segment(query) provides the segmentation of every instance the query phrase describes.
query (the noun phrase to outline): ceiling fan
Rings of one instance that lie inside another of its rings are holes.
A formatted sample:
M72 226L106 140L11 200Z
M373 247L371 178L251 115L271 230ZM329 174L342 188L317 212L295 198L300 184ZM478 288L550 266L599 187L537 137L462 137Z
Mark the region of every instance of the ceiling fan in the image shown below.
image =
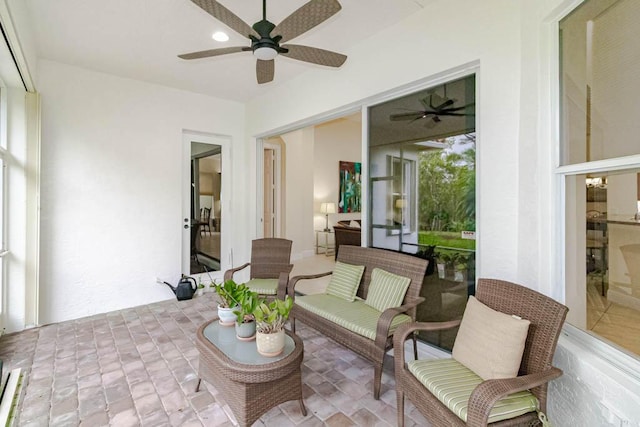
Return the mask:
M392 121L408 121L411 123L421 120L425 120L425 127L429 128L433 127L442 121L441 116L475 116L475 112L467 112L468 108L474 106L475 102L460 106L455 106L457 99L451 99L446 96L446 86L444 86L444 96L440 96L434 91L430 92L427 96L419 100L424 108L423 110L411 110L406 113L393 114L388 117Z
M238 33L250 39L252 45L221 48L195 52L178 55L182 59L189 60L229 54L239 52L252 51L257 60L256 67L257 80L259 84L267 83L273 80L274 74L274 60L279 54L297 60L333 67L340 67L348 57L344 55L323 49L293 44L280 44L295 38L323 22L338 12L342 8L337 0L311 0L292 13L277 26L266 19L266 0L263 0L263 19L250 26L232 12L215 0L190 0L195 4L214 17Z

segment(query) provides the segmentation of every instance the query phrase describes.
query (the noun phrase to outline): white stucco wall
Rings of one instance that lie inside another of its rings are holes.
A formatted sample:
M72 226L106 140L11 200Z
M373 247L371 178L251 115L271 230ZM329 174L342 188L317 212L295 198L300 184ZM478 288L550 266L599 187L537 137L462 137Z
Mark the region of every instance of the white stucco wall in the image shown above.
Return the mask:
M477 107L478 120L482 126L478 163L479 170L484 167L496 172L492 174L480 174L478 185L483 197L479 199L479 231L482 235L479 245L481 272L486 275L517 280L517 258L518 145L514 143L518 138L520 87L520 26L517 18L520 14L520 2L494 0L490 2L459 1L430 3L429 7L346 52L350 57L338 74L324 69L312 70L249 103L247 107L249 134L254 135L341 108L397 87L473 62L482 64L477 84L480 95ZM451 22L442 16L455 16L455 26L465 31L451 31ZM278 104L278 111L267 111L266 106ZM460 15L460 3L464 3L465 13ZM536 288L537 283L526 283ZM384 51L384 60L379 53Z
M174 297L167 287L156 283L156 276L176 283L181 271L182 205L182 131L186 130L227 135L240 146L232 148L232 192L246 194L246 180L241 177L244 167L241 159L246 156L243 141L244 108L241 104L94 72L49 61L40 60L37 86L42 96L42 164L40 296L40 321L44 324L137 305ZM237 197L232 200L241 206L234 209L234 222L228 230L237 246L234 256L243 258L249 236L244 225L249 220L242 206L251 198Z
M285 185L286 189L285 202L286 227L285 238L292 240L292 261L314 254L313 213L313 176L310 172L314 163L314 134L313 127L306 127L281 136L286 148L285 177L286 181Z

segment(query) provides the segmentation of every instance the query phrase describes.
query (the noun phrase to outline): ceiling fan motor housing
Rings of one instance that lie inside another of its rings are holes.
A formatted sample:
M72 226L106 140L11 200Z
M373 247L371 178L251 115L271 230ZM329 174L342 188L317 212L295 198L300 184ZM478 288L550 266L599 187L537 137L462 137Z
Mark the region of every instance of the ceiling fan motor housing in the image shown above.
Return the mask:
M258 38L253 35L248 35L252 41L251 49L255 52L257 49L266 48L272 49L279 53L287 53L288 49L280 47L279 42L282 38L279 34L272 38L270 34L275 27L275 25L269 21L263 19L252 26L253 29L259 34L260 38Z

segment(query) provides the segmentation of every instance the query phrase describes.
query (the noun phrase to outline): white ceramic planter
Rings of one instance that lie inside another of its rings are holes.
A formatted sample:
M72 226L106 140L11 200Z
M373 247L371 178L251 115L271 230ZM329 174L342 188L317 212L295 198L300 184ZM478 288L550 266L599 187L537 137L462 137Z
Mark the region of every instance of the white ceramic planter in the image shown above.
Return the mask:
M236 321L236 315L232 312L237 309L237 307L227 308L222 307L218 306L218 311L219 323L224 326L233 326Z
M256 341L257 349L258 353L264 356L268 357L272 357L277 356L283 352L284 346L284 340L285 334L284 329L275 333L267 334L256 332Z
M236 331L236 335L239 340L246 341L250 341L255 339L256 333L256 321L250 321L252 322L240 323L236 322L235 327Z

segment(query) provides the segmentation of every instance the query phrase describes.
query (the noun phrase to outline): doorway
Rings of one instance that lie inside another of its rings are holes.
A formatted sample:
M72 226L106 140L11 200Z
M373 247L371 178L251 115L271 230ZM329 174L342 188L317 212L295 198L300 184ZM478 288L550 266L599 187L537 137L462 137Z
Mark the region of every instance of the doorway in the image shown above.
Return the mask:
M185 274L194 275L221 272L224 266L223 256L226 252L224 234L230 219L225 217L225 201L227 183L224 177L229 169L228 149L229 139L221 136L192 133L183 133L183 142L184 171L183 180L183 215L182 270Z
M280 137L273 137L263 142L263 210L262 221L263 237L267 238L282 237L283 229L282 198L283 188L282 169L283 147L284 143Z
M208 271L220 271L220 240L221 224L220 199L222 178L221 167L222 156L221 152L222 146L214 144L205 144L198 142L191 142L191 203L190 210L192 219L190 234L190 274L204 273Z

